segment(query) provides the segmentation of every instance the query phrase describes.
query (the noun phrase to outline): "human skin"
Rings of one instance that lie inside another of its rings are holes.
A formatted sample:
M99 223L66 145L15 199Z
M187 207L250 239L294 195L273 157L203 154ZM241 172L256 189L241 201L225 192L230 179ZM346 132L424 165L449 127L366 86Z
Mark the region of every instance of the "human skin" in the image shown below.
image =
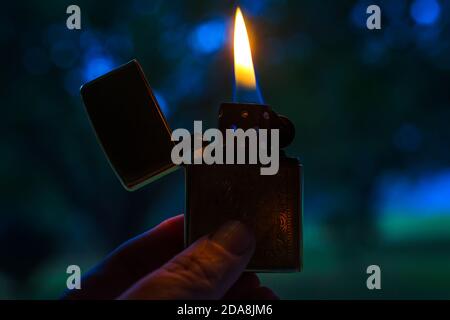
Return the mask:
M182 214L169 219L139 236L128 241L115 250L83 277L80 290L67 291L63 299L131 299L135 300L146 299L255 299L277 299L276 295L268 287L262 287L256 274L252 273L243 273L253 253L255 244L252 232L240 222L230 221L213 233L203 237L184 250L183 245L184 219Z

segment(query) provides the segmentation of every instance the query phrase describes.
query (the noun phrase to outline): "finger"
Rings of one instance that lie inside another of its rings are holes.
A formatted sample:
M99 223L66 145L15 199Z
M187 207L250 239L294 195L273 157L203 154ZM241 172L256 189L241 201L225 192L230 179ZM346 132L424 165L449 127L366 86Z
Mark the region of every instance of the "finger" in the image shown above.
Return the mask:
M82 279L81 290L76 290L68 291L63 298L70 299L115 299L133 284L141 278L159 267L168 261L175 255L183 250L184 219L183 215L178 215L163 222L154 228L130 240L123 244L109 255L105 260L98 265L87 275Z
M217 299L222 298L229 288L234 284L246 267L253 253L255 244L254 237L247 227L239 222L235 221L226 224L213 234L202 238L157 270L142 279L121 296L122 299Z
M117 269L117 268L130 270L136 274L139 278L159 267L169 260L178 253L184 249L184 215L178 215L164 221L154 228L126 242L117 249L106 259L107 267Z

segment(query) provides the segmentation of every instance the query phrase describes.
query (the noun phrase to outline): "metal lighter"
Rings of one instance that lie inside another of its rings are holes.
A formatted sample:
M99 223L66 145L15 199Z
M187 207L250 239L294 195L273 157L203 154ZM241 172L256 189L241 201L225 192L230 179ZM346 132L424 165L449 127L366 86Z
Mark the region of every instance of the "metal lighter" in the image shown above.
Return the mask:
M302 263L302 166L296 158L289 158L281 151L279 171L276 175L260 176L260 164L208 165L185 165L186 180L185 244L188 245L200 237L213 231L228 220L235 219L244 222L254 231L256 239L256 249L247 269L254 271L300 271ZM80 91L90 120L99 141L111 165L124 187L131 192L177 168L171 160L171 153L174 143L171 139L171 130L163 114L138 62L134 60L84 85ZM218 126L221 131L235 126L242 129L253 128L280 129L280 147L286 147L294 137L294 127L288 119L278 115L265 105L223 103L219 109Z

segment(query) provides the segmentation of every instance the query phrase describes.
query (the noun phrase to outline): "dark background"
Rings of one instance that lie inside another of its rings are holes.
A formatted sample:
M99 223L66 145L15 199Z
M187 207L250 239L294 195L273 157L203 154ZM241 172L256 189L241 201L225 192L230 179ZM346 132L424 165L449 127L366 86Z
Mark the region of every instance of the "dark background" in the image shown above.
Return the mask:
M300 1L261 0L240 2L251 38L254 61L265 102L292 119L298 134L288 154L299 156L305 167L304 272L296 274L261 274L262 281L285 298L450 298L450 75L450 2L433 0L347 1ZM2 122L0 140L0 298L57 298L65 287L67 265L76 263L85 271L123 241L151 227L163 219L184 212L184 178L182 169L132 194L122 188L101 151L90 126L79 95L80 85L134 58L140 61L172 128L192 128L193 120L204 120L207 126L215 126L218 104L232 99L233 77L231 34L235 4L228 1L155 1L131 0L111 2L76 1L82 12L82 31L71 31L66 28L66 9L73 1L24 1L2 5L0 17L1 96ZM382 30L369 31L365 26L366 6L377 3L382 9ZM366 267L372 264L380 265L382 274L382 291L369 291L366 287Z

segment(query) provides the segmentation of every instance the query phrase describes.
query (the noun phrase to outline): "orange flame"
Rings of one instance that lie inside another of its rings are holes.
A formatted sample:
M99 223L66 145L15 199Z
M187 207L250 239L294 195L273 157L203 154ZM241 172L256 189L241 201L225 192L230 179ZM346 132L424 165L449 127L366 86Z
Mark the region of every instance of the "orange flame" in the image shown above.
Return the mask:
M235 19L234 36L234 67L236 86L238 87L242 87L246 89L256 89L256 79L253 64L251 50L248 36L243 15L239 7L238 7L236 11Z

